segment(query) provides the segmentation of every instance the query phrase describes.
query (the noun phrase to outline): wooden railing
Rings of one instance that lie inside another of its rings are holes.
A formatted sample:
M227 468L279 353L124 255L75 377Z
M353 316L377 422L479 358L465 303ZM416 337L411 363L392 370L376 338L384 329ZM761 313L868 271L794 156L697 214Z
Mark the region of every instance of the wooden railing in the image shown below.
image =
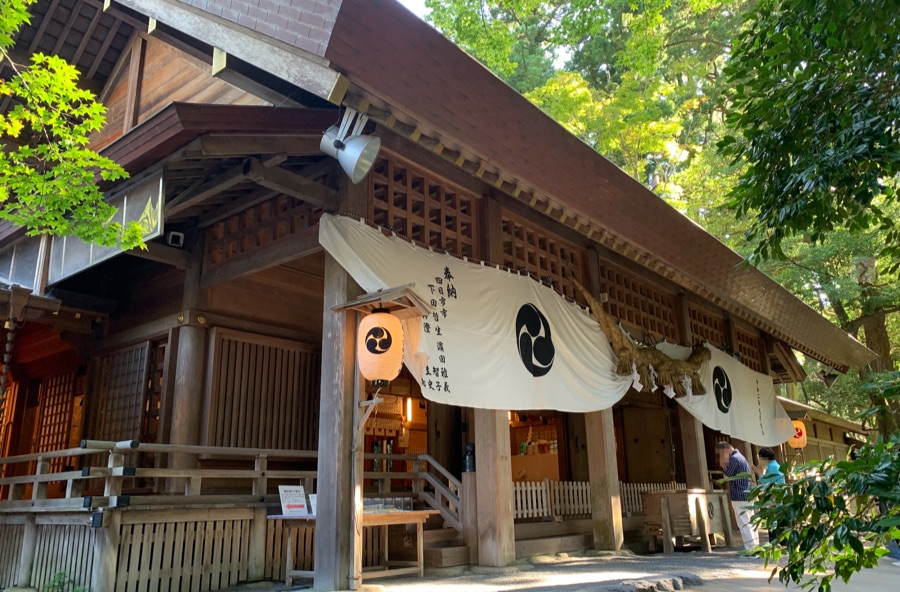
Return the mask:
M642 497L641 493L652 491L681 490L687 490L686 484L674 482L662 483L632 483L620 482L620 493L622 510L623 516L629 516L643 513Z
M393 461L403 461L412 466L412 472L365 472L365 478L375 480L378 484L378 496L383 497L409 496L409 493L391 492L391 480L411 480L414 497L428 504L431 508L440 512L446 525L462 532L462 504L460 498L461 482L428 454L411 455L366 453L365 459L381 459Z
M589 517L592 510L590 495L590 484L586 482L565 482L545 480L540 482L517 482L513 483L514 501L514 517L519 520L570 519ZM688 487L683 483L630 483L620 482L620 493L623 516L643 513L641 493L649 491L684 490Z
M84 441L80 448L0 458L0 474L9 475L8 469L26 467L28 474L0 477L8 499L0 502L0 589L20 582L44 584L60 570L76 576L77 585L96 590L164 589L195 592L230 586L242 580L282 577L286 535L279 522L265 519L279 505L278 495L268 493L277 484L303 484L308 492L316 491L317 471L270 468L275 460L317 460L317 452L292 450L147 444L132 442ZM371 458L404 462L405 472L364 472L364 478L378 489L365 497L403 498L404 508L411 498L439 511L446 525L462 530L461 482L427 455L366 455ZM295 565L311 565L315 526L294 533ZM364 561L381 561L384 532L364 532ZM165 468L128 467L127 460L137 457L132 452L152 453ZM85 466L79 470L49 473L52 459L67 458L67 465L96 465L105 453L107 466ZM142 565L172 565L165 576L143 568ZM105 557L99 570L72 571L95 564L93 557ZM138 481L152 482L156 490L129 488ZM236 468L209 468L225 461L240 463ZM218 550L208 560L200 558L208 547ZM189 544L185 557L171 555ZM148 557L147 564L134 565L135 558ZM82 496L87 490L97 491L98 495ZM194 465L197 459L199 468L176 468Z
M515 504L514 515L515 519L570 519L590 516L591 512L590 486L589 482L571 482L553 481L546 479L540 482L514 482L513 487Z

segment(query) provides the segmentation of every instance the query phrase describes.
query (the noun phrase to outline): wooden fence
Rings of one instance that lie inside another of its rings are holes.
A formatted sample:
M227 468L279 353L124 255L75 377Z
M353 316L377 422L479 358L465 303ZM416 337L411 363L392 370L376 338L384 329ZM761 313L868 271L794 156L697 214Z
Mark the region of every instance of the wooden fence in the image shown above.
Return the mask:
M552 519L573 519L589 517L591 513L590 484L586 482L566 482L546 480L538 482L514 482L513 487L515 508L513 513L516 520L526 521ZM643 512L641 493L650 491L681 490L687 489L686 484L673 482L665 483L630 483L620 482L620 492L623 516L629 516Z
M575 482L553 481L547 479L539 482L513 482L513 488L515 504L514 518L520 520L545 519L571 519L589 517L591 513L590 486L589 482Z
M622 511L624 516L629 516L643 513L642 496L640 496L644 492L674 490L686 490L688 486L684 483L671 482L665 483L630 483L620 482L620 491Z
M83 587L90 590L200 592L228 587L246 579L283 578L287 532L278 521L266 520L267 513L278 513L278 494L271 493L279 483L302 483L310 493L315 491L316 471L269 470L269 458L316 458L316 453L293 450L168 445L131 442L86 441L78 448L0 459L0 466L21 463L34 467L33 474L0 478L0 485L9 487L9 499L0 502L0 588L18 584L45 590L60 571L65 581L53 590ZM377 455L381 458L410 463L414 470L409 473L364 473L364 477L378 483L378 498L413 498L440 511L446 525L462 527L460 483L427 455ZM253 468L203 468L189 470L124 466L128 452L193 455L212 461L219 458L253 459ZM294 567L313 569L314 527L293 530ZM363 530L363 566L377 566L382 562L383 525ZM94 459L105 453L110 460L105 467L87 466L78 471L49 472L52 458L75 457ZM129 496L123 485L137 478L154 479L160 493L144 491ZM98 482L103 495L82 496L83 483ZM391 491L391 481L413 481L413 491ZM61 483L53 489L65 497L50 499L48 484Z

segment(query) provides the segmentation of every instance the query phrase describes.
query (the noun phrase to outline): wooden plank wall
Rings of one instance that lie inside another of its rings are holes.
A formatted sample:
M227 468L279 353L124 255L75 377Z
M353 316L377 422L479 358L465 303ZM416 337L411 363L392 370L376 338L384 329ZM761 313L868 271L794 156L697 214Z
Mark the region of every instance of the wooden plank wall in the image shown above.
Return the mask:
M173 592L204 592L228 587L247 579L250 532L253 510L247 508L200 512L187 511L124 513L120 533L117 576L115 588L116 592L130 592L149 590L165 590ZM198 514L206 517L198 520Z
M95 530L86 525L62 524L37 524L37 542L34 565L32 571L32 585L40 590L46 588L59 573L60 589L68 590L83 587L89 590L93 587L93 566Z
M321 364L321 353L317 347L270 337L216 328L211 339L212 355L207 422L205 428L204 445L291 449L300 450L316 450L318 445L319 395Z
M14 585L18 580L18 566L21 549L22 539L24 535L24 524L0 524L0 589Z

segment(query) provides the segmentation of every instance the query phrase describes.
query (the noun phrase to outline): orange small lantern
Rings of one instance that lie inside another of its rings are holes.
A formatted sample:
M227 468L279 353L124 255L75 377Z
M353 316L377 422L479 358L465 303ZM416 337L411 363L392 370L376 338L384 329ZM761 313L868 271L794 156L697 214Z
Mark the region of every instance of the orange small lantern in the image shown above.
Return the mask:
M791 438L787 442L790 447L796 449L801 449L807 446L807 433L805 425L801 420L793 420L792 423L795 429L795 435Z
M397 377L401 369L403 361L403 333L400 320L386 309L375 309L372 313L362 319L359 328L357 350L357 355L360 371L367 380L371 381L374 386L381 387L387 386L391 380Z

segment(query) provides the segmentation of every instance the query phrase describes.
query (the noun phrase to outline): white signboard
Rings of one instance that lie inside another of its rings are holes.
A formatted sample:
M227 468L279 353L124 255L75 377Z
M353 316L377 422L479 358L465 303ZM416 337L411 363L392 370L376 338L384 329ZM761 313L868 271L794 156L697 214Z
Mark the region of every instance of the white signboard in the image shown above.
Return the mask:
M307 516L309 514L305 491L303 486L289 486L279 485L279 493L282 509L283 516Z

